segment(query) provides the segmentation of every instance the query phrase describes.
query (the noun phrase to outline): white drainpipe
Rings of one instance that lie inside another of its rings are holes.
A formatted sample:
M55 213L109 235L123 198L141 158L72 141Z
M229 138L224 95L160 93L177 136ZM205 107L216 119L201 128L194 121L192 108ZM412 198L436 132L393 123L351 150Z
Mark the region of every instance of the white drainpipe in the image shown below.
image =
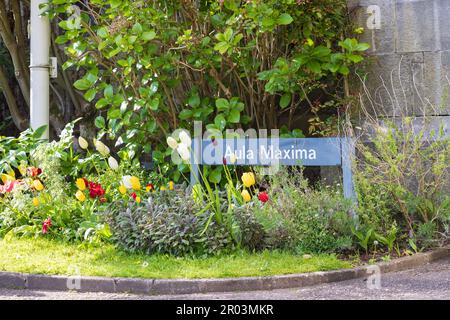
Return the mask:
M48 17L39 15L41 12L40 5L47 2L47 0L31 0L31 23L30 27L31 41L30 77L30 125L32 129L36 129L42 126L46 125L47 129L42 138L49 139L49 132L48 128L49 124L49 81L50 60L49 56L50 44L50 23Z

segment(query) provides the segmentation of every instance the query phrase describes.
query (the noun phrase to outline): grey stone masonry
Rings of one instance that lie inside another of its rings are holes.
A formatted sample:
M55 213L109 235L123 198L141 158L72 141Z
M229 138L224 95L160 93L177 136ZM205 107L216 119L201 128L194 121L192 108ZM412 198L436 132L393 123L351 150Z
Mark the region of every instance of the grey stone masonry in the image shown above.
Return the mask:
M359 82L354 88L364 95L363 101L367 109L382 113L388 116L436 116L436 121L450 124L450 0L347 0L356 27L363 27L365 31L361 36L360 41L369 43L371 47L368 52L370 56L369 61L359 74L365 76L355 77L354 81Z

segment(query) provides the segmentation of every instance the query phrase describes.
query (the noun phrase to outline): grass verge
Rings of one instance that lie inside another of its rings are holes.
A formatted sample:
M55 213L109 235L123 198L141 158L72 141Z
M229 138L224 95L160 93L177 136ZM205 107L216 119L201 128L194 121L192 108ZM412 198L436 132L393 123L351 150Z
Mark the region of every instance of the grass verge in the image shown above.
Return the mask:
M83 248L77 245L58 242L42 239L15 239L7 241L0 239L0 271L56 275L73 275L79 273L86 276L123 277L148 278L213 278L278 275L331 270L352 267L349 262L339 260L334 255L316 255L306 260L300 256L282 252L265 252L257 253L237 252L233 254L201 259L197 258L179 258L161 255L152 255L132 254L121 251L110 245L99 247Z

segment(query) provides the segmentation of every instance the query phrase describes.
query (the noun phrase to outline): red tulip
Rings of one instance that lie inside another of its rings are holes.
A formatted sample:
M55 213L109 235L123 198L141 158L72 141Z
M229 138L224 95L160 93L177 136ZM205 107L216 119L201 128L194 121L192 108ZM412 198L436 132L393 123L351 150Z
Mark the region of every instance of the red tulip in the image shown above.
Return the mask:
M101 197L105 194L105 190L103 189L101 185L93 182L89 182L88 185L88 186L90 193L90 197L92 198Z
M35 177L41 174L42 172L43 171L39 168L33 167L29 167L27 170L27 174L32 177Z
M269 197L267 193L265 192L261 192L260 194L259 192L258 198L262 203L266 203L269 199Z
M47 234L48 233L48 229L52 226L52 221L51 217L48 217L43 223L42 228L42 232L43 234Z

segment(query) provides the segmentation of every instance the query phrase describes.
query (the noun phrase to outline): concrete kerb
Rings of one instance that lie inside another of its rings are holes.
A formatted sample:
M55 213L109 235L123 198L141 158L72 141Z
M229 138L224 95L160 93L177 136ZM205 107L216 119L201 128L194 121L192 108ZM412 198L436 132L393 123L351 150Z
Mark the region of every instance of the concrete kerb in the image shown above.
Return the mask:
M101 292L112 293L127 293L157 295L191 294L198 293L248 291L281 289L302 287L366 277L370 275L368 271L368 266L360 266L355 268L330 271L276 276L260 277L227 278L219 279L146 279L91 277L74 277L0 272L0 288L60 291ZM389 262L384 262L377 265L382 273L401 271L417 267L445 257L450 256L450 245L427 253L419 253L412 256L400 258Z

